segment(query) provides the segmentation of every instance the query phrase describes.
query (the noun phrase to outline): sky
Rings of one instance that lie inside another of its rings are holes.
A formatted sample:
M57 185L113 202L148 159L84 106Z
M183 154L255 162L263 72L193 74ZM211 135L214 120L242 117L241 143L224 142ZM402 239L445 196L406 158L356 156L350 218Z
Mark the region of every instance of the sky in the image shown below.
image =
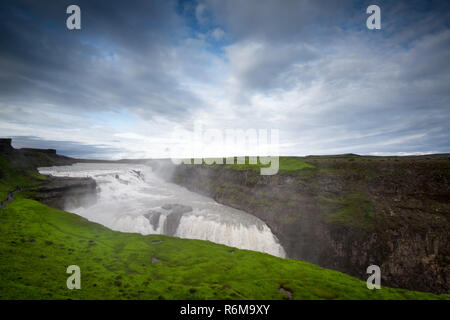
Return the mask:
M280 155L344 154L399 155L450 152L450 1L315 1L299 0L123 1L44 1L1 0L0 5L0 137L12 137L14 147L55 148L61 154L76 157L106 159L168 157L178 150L172 134L178 130L191 132L198 123L206 130L278 130ZM73 3L81 7L81 30L68 30L66 8ZM368 30L366 8L374 3L381 8L381 30ZM209 143L201 155L242 155L243 150L227 151L235 154L225 154L222 143Z

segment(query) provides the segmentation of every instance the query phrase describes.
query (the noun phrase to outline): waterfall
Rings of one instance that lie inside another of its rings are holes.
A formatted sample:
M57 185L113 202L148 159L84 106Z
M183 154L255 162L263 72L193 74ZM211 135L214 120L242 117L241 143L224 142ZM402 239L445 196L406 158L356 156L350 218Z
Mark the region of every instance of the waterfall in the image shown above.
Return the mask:
M114 230L125 232L136 232L144 235L151 234L163 234L183 238L206 240L238 248L264 252L276 256L285 257L285 251L267 225L258 218L239 210L219 204L212 199L192 192L178 185L164 181L156 176L148 166L142 165L95 163L80 163L69 166L63 166L39 168L40 173L48 175L70 177L92 177L96 181L98 188L98 198L96 203L78 207L65 207L66 211L72 212Z

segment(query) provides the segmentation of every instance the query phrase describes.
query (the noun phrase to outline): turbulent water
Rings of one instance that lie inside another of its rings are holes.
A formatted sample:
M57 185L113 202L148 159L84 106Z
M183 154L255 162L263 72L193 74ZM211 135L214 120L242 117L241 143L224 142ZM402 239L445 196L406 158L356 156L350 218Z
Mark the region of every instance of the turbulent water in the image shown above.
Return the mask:
M285 253L278 241L266 224L259 219L242 211L219 204L212 199L189 191L184 188L174 184L166 182L153 173L150 167L143 165L117 164L77 164L70 166L63 166L43 168L39 169L40 173L55 176L84 177L91 177L96 180L98 188L98 199L95 204L77 208L67 207L66 210L77 214L114 230L125 232L137 232L143 234L164 234L184 238L207 240L239 248L264 252L281 257L285 257Z

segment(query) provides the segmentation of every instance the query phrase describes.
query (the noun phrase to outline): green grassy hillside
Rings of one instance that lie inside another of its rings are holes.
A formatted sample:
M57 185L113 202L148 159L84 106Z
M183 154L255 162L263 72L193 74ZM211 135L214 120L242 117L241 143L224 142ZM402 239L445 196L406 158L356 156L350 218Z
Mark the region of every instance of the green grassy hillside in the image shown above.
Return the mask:
M7 157L0 154L0 203L6 199L8 193L15 190L19 188L26 188L38 185L45 180L45 176L41 175L33 168L25 166L18 166Z
M157 235L144 236L137 234L115 232L74 214L50 208L35 201L20 197L8 205L0 213L0 299L219 299L287 299L289 294L281 292L280 288L290 291L293 299L448 299L449 295L436 296L432 294L387 288L370 292L366 287L365 282L341 273L321 268L302 261L282 259L261 253L237 249L204 241L180 239ZM66 268L70 265L78 265L81 269L81 290L66 289Z

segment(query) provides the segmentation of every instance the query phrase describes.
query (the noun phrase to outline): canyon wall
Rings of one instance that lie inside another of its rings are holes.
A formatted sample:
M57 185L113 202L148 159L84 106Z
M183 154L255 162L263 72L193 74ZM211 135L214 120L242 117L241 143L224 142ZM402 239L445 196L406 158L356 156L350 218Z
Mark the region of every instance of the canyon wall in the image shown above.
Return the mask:
M175 169L171 180L193 191L213 197L217 202L243 210L264 220L281 242L290 258L305 260L327 268L338 270L367 280L366 268L373 264L380 266L382 274L382 285L438 293L449 293L450 249L449 237L450 215L450 158L446 155L428 158L350 158L316 157L304 158L312 167L271 176L261 176L258 170L237 170L222 166L179 165Z
M48 176L46 181L35 189L32 195L32 198L54 208L64 210L68 208L74 208L82 206L88 206L94 204L97 199L97 186L95 180L91 178L58 177L57 177Z

